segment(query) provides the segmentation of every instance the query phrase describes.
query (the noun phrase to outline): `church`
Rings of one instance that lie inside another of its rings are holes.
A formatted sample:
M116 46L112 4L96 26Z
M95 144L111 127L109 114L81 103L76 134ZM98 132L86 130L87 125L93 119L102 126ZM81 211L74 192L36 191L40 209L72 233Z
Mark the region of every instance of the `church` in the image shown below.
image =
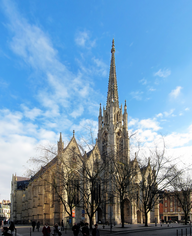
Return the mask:
M100 171L106 162L108 157L112 155L115 159L135 168L137 177L135 181L140 181L141 172L145 170L145 175L151 171L149 164L145 169L141 170L138 165L136 157L131 162L130 157L130 152L128 126L128 117L126 101L123 109L119 102L115 60L115 47L114 40L112 42L110 67L106 107L102 108L100 103L98 122L98 134L96 143L91 151L82 153L75 136L75 132L73 132L73 137L65 148L61 133L58 143L58 149L57 154L46 166L41 168L33 177L29 178L19 177L15 175L12 176L11 191L11 219L15 222L29 222L33 220L40 221L41 224L48 223L52 225L63 220L66 225L72 215L74 222L86 221L90 223L90 218L88 212L92 207L92 223L106 223L121 224L121 215L119 198L115 193L113 203L103 201L98 204L100 198L104 199L105 194L101 185L97 185L97 189L87 189L86 175L90 174L93 180L93 174L99 165ZM124 222L132 224L143 223L144 219L144 215L137 200L133 198L131 200L127 194L124 200ZM159 208L157 203L153 210L148 213L148 222L152 222L159 221ZM81 160L86 161L86 165L89 169L89 173L82 169L80 162ZM103 176L108 176L108 170L104 169L98 174L100 180ZM73 184L73 190L69 193L69 178ZM91 191L95 195L90 199L87 197ZM74 185L78 180L78 186ZM70 175L66 169L70 170ZM62 172L62 182L60 176ZM93 204L88 206L91 201ZM55 187L59 183L59 187ZM73 179L75 175L76 179ZM69 203L71 200L71 206Z

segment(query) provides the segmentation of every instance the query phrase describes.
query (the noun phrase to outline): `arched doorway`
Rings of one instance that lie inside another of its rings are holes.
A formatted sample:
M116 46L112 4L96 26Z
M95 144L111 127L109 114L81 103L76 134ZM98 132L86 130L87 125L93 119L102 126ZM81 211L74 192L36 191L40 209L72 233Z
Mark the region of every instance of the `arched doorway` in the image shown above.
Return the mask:
M138 209L137 214L137 223L141 223L141 213Z
M132 223L131 220L131 215L132 211L131 208L131 204L129 200L127 199L125 199L124 204L124 222L127 223Z
M96 215L96 221L97 223L101 223L102 221L102 209L101 208L97 208Z

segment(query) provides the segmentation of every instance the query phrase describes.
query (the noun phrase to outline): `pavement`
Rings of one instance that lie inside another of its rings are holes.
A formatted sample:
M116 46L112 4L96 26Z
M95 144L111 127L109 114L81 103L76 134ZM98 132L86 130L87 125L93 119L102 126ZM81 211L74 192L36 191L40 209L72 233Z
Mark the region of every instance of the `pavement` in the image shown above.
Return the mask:
M161 231L162 229L162 233L163 235L165 231L170 231L171 233L171 229L176 231L178 229L179 233L180 232L182 228L184 233L187 227L188 232L192 232L192 228L191 225L187 225L172 223L170 224L157 224L155 227L155 224L151 224L147 227L144 226L144 224L125 224L124 228L121 227L121 225L116 225L112 227L112 231L110 228L111 227L107 225L103 225L105 226L104 229L102 224L99 224L98 226L100 233L100 235L106 235L115 234L113 235L136 233L143 232L146 236L148 231ZM35 232L32 232L32 227L28 225L16 225L16 230L17 228L16 235L14 232L13 236L42 236L42 225L41 227L39 231L39 233L35 228ZM62 236L73 236L73 234L72 230L68 228L63 231L62 232ZM52 233L53 231L53 227L51 227ZM82 234L79 234L79 236L82 236Z

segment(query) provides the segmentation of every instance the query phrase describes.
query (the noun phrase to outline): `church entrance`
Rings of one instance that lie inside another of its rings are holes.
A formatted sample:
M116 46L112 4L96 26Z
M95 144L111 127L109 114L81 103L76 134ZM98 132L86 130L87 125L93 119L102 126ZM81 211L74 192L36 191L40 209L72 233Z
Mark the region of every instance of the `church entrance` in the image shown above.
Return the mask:
M129 200L127 199L125 199L124 204L124 217L125 223L132 223L131 214L132 210L131 212L131 204Z
M97 208L96 215L96 222L98 223L102 223L102 212L101 208Z
M141 213L138 209L137 214L137 223L141 223Z

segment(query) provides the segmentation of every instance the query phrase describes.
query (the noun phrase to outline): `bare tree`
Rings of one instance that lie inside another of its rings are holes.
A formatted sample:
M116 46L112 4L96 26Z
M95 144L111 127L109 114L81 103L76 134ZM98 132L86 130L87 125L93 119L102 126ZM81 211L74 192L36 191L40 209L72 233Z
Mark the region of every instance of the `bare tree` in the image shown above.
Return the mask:
M176 198L178 202L178 206L182 206L181 207L184 213L185 225L187 224L189 214L192 208L192 203L191 199L192 193L192 179L189 177L185 178L183 177L179 177L172 183L174 190L172 193ZM169 195L169 193L166 194Z
M84 207L86 213L89 218L90 226L90 228L92 228L93 218L96 212L100 206L106 202L105 193L106 195L106 188L105 188L107 181L105 174L106 166L104 162L100 159L98 154L93 153L93 154L92 158L88 158L86 154L85 157L84 155L85 161L82 162L83 178L82 183L84 184L80 186L80 191L83 197L83 209Z
M115 196L119 199L120 203L121 221L122 227L124 227L124 221L125 223L124 214L124 205L125 199L129 199L131 201L134 195L135 191L135 185L134 183L136 174L136 170L135 166L127 162L127 160L122 158L122 155L120 160L120 158L116 159L113 160L112 165L113 170L112 171L112 183L114 186L114 196Z
M166 151L164 141L163 139L163 144L164 144L162 148L158 148L157 146L148 153L150 153L150 157L148 159L148 163L146 164L140 164L140 180L137 185L138 185L138 191L137 196L138 202L138 206L143 213L144 214L145 226L148 226L148 213L158 206L159 201L158 194L159 196L159 191L166 189L171 188L171 185L176 178L180 175L182 171L178 171L176 167L176 163L171 158L166 156Z

